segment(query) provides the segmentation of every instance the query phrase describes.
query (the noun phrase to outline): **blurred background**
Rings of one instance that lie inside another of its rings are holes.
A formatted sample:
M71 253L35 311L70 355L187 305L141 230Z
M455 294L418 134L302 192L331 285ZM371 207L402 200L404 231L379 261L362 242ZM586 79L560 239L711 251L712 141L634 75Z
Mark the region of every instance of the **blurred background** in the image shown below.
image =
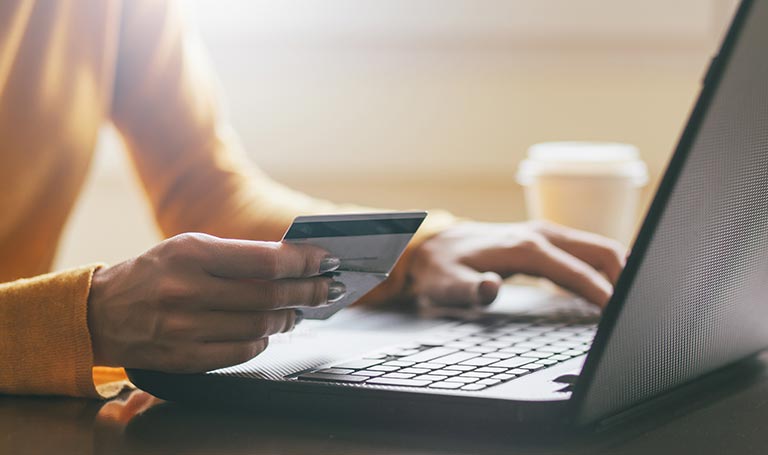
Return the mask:
M736 7L736 0L481 0L183 0L184 9L207 47L219 78L229 117L254 161L276 179L310 194L335 200L392 208L446 208L457 214L483 220L517 221L526 219L522 190L515 181L515 171L530 145L544 141L569 140L615 141L636 144L652 176L643 196L646 205L669 158L700 87L701 78ZM57 269L95 261L114 263L142 252L161 238L113 129L105 127L88 184L68 225L57 260Z

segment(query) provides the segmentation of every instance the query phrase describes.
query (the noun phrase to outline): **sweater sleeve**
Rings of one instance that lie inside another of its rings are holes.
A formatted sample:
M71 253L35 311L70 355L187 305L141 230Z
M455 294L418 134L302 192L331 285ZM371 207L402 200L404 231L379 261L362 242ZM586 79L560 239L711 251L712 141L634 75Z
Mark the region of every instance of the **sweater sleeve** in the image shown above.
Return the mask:
M97 396L92 377L92 357L90 339L87 322L87 302L92 274L99 267L95 265L52 274L0 284L0 356L2 363L0 370L0 393L19 394L57 394L79 396Z
M174 1L133 0L124 3L111 117L124 139L161 229L166 236L188 231L199 231L223 237L268 240L279 240L295 215L306 214L364 212L373 209L349 205L340 205L309 197L275 182L249 162L232 130L222 116L218 100L215 80L196 36L186 29ZM371 295L368 300L383 300L401 291L405 282L404 271L410 255L408 250L390 278ZM432 211L413 244L455 222L453 217L445 212Z

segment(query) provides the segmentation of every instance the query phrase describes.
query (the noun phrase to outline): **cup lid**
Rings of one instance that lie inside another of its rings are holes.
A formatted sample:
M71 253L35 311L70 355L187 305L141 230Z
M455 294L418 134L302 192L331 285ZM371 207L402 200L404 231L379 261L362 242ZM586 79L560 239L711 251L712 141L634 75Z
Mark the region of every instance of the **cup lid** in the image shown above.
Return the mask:
M589 176L628 178L637 186L645 185L648 180L648 172L645 163L640 159L637 147L630 144L602 142L550 142L532 145L529 149L528 158L521 162L517 175L517 179L520 184L527 185L531 184L534 178L542 175Z

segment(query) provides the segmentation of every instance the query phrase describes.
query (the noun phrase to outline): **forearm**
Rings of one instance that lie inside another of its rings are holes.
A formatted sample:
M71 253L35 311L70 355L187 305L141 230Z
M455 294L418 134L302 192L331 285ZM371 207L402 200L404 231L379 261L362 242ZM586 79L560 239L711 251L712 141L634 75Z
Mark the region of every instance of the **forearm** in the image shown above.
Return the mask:
M164 235L168 237L184 232L197 231L227 238L279 240L294 217L309 214L363 212L374 210L360 206L334 204L307 196L276 183L249 162L236 137L223 117L218 101L215 78L194 36L189 34L176 11L176 4L171 2L158 3L145 0L126 3L124 8L111 118L124 138ZM453 223L452 217L444 213L432 213L413 244ZM374 293L373 298L382 299L400 291L405 281L402 265L397 267L392 279ZM402 263L407 263L408 253Z

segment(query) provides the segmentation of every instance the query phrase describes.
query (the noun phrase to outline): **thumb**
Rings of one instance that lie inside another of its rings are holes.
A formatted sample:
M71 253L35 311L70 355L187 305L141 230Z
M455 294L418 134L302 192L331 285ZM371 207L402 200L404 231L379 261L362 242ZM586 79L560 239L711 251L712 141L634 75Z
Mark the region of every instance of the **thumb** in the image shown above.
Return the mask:
M486 306L491 304L497 297L503 281L500 275L495 272L485 272L480 274L481 280L478 286L478 295L480 304Z
M502 283L502 278L496 272L480 272L461 264L457 264L445 269L440 279L431 281L422 291L424 297L428 298L433 304L449 306L477 306L490 304L497 296Z

